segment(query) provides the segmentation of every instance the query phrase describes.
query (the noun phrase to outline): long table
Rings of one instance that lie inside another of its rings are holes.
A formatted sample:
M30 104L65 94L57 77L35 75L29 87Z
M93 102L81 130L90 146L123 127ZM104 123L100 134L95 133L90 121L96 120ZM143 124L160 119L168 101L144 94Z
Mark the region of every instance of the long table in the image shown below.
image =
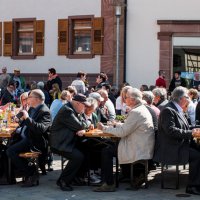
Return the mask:
M101 130L97 129L92 129L94 130L90 130L85 133L84 132L84 136L89 137L101 137L114 138L118 138L116 136L109 133L106 133Z
M92 139L97 141L101 144L110 145L104 141L99 138L110 138L114 141L117 142L119 138L116 136L109 133L106 133L101 130L97 129L92 129L94 130L90 130L86 132L83 134L84 136ZM116 181L116 186L117 188L119 184L118 177L119 176L118 167L119 167L118 158L116 154L116 177L115 175Z
M10 140L14 131L15 131L18 126L18 124L17 123L13 123L11 124L6 128L2 128L0 131L0 139L2 139L2 140L7 142L7 146L9 146ZM11 179L11 161L9 157L8 160L8 181L10 184L12 180Z

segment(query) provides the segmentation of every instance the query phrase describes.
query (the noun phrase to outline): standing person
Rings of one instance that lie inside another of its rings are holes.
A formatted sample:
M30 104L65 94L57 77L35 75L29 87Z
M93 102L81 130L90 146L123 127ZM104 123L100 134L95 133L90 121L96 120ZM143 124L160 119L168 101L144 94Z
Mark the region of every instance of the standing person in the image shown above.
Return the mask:
M200 195L200 160L199 151L194 148L190 145L191 140L197 135L200 136L200 131L197 129L190 130L188 122L184 116L183 111L185 104L187 104L189 100L188 91L186 88L180 86L175 88L171 97L173 101L169 102L160 114L158 127L158 131L157 144L156 144L154 160L158 162L162 162L164 164L168 164L177 165L175 164L183 165L189 162L189 171L188 184L186 188L186 193Z
M74 80L71 84L72 87L73 85L76 89L78 94L79 93L85 94L86 92L85 79L86 81L86 73L80 71L80 72L77 73L77 77L76 80Z
M31 91L28 97L28 103L31 108L30 111L22 110L22 115L21 119L23 120L23 125L21 131L21 137L22 139L18 142L10 146L7 150L7 154L10 158L12 162L16 167L25 177L24 187L31 187L37 184L38 176L35 165L30 166L28 160L20 157L19 158L19 153L33 151L41 152L41 156L39 158L39 163L44 166L43 164L45 160L47 148L47 141L49 133L49 129L51 125L51 117L49 108L44 104L45 95L40 89L36 89Z
M4 91L5 90L7 86L10 81L11 77L10 76L7 72L7 68L6 67L2 67L2 74L0 76L0 87L1 91Z
M24 92L26 87L25 78L21 75L20 70L21 69L15 68L14 70L14 74L11 78L12 80L19 83L18 87L18 91L20 91L20 93Z
M161 70L160 69L158 73L159 75L159 76L156 80L156 84L154 84L158 87L162 87L166 88L165 74L165 71Z
M104 84L105 84L107 80L107 75L105 73L102 73L98 74L98 75L96 79L96 83L97 83L96 89L101 89Z
M79 149L77 144L78 136L83 134L85 131L85 127L84 120L82 119L80 114L84 113L85 106L91 106L86 100L85 96L81 94L78 94L73 97L72 101L65 104L61 108L54 119L51 129L50 140L51 149L53 153L56 153L68 159L67 165L61 174L57 181L57 185L59 186L61 190L66 191L72 191L73 189L70 184L75 177L78 171L81 166L84 159L84 155Z
M193 88L197 89L197 88L200 83L200 72L195 72L194 75L194 77L191 81L190 87Z
M175 88L179 86L186 87L187 87L187 83L184 78L181 77L181 73L182 72L178 71L174 73L174 76L170 83L169 88L169 92L172 92Z
M49 77L48 75L47 87L48 91L52 90L52 86L55 82L56 83L58 84L61 91L62 91L62 82L60 78L56 72L55 68L50 68L48 71Z

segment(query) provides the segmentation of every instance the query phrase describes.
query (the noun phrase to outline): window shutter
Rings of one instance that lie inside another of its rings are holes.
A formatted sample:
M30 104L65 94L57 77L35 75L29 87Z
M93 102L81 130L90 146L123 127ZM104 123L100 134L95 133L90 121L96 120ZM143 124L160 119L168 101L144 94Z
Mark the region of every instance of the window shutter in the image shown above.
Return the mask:
M12 38L13 29L12 22L4 22L4 42L3 55L6 56L12 56L12 44L13 38L12 40L13 36Z
M35 21L34 32L35 32L34 35L34 54L37 56L44 56L44 31L45 21L43 20L37 20Z
M2 54L2 22L0 22L0 57Z
M99 17L98 18L94 18L93 21L93 54L95 54L99 55L103 54L103 26L104 28L103 22L103 18Z
M67 55L68 53L68 19L58 19L58 55Z

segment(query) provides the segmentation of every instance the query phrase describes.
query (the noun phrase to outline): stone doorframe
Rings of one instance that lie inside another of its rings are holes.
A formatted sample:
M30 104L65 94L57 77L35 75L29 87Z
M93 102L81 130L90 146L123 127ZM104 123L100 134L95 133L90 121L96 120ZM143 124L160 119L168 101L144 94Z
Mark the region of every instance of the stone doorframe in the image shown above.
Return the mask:
M173 62L172 47L172 38L173 36L192 37L196 36L200 37L200 20L157 20L157 23L160 27L160 32L158 32L157 36L160 41L159 69L165 71L166 73L166 77L167 87L173 75L172 67Z

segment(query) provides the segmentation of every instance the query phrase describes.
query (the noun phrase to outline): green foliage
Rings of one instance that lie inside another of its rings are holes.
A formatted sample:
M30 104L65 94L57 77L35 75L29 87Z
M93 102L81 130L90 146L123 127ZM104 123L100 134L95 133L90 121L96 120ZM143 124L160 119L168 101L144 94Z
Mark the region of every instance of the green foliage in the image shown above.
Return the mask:
M116 120L121 122L125 122L123 121L127 118L126 117L125 115L116 115Z

